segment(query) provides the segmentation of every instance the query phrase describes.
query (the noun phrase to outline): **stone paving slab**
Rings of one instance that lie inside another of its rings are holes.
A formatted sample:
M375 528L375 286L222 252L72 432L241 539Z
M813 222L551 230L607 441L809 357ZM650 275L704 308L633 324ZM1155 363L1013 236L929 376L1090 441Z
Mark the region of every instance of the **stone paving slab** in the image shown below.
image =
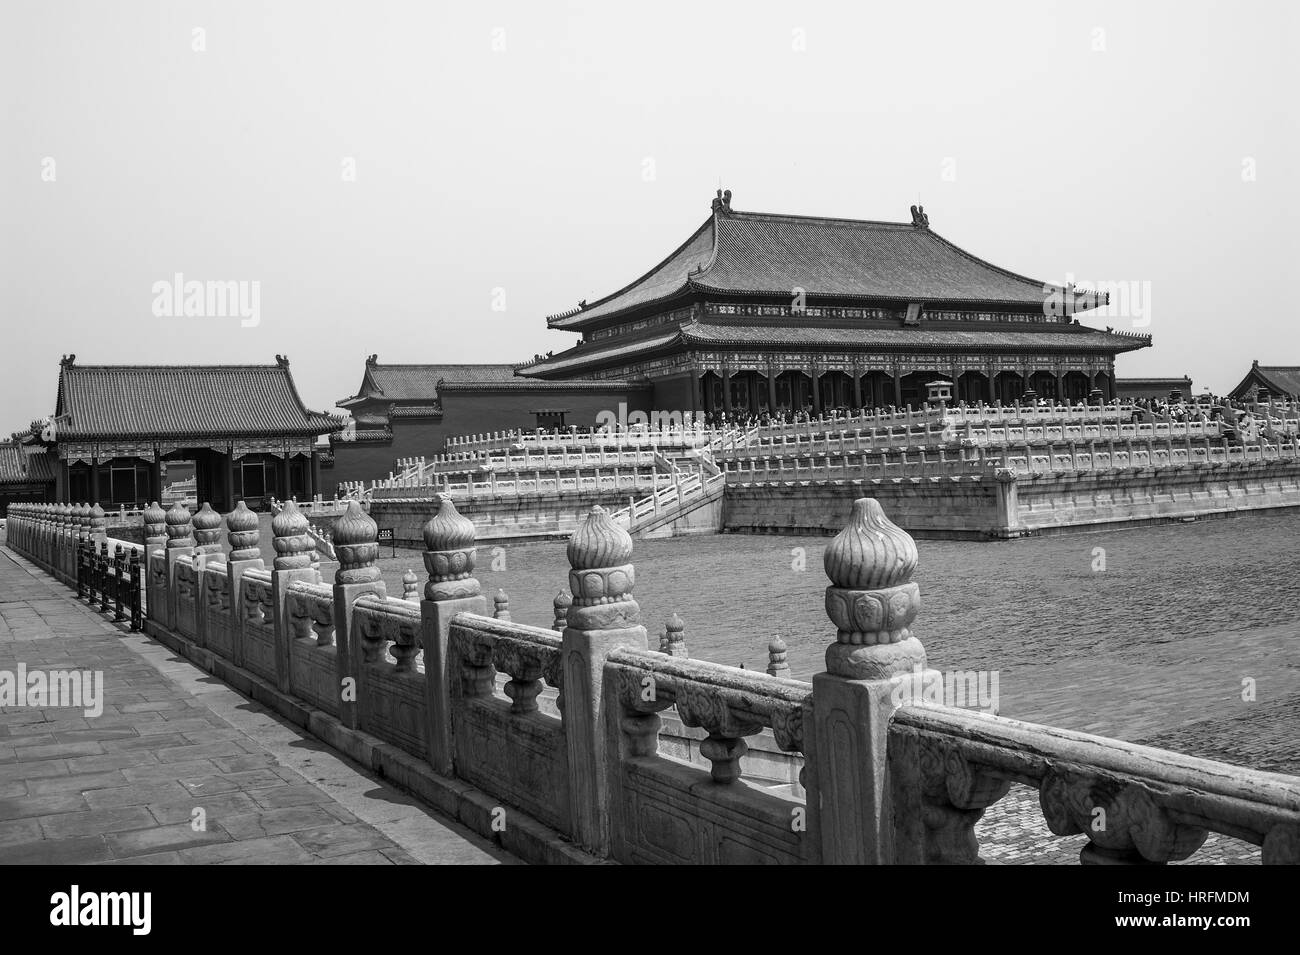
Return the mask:
M0 707L0 864L491 864L517 861L459 824L397 791L147 637L127 631L77 601L73 593L6 548L0 547L0 670L66 669L103 671L103 712L95 717L73 708ZM194 822L200 809L205 819L199 828Z

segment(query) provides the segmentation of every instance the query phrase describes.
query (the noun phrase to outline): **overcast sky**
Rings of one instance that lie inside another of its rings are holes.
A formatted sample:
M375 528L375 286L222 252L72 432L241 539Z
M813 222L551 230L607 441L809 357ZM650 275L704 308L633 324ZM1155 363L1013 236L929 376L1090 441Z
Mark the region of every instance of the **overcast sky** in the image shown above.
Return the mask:
M1296 309L1284 296L1297 256L1296 4L1268 3L648 3L186 2L4 2L0 31L0 311L4 324L0 434L53 411L59 355L74 351L80 363L268 363L286 353L305 401L322 410L356 391L367 354L389 362L510 362L571 344L573 335L546 331L545 316L617 289L659 261L703 222L718 184L733 190L736 209L904 221L919 197L936 232L1000 266L1046 281L1125 282L1133 314L1093 321L1152 333L1155 347L1119 359L1120 376L1186 374L1220 392L1234 385L1252 361L1300 365ZM260 319L155 315L155 282L185 279L260 282Z

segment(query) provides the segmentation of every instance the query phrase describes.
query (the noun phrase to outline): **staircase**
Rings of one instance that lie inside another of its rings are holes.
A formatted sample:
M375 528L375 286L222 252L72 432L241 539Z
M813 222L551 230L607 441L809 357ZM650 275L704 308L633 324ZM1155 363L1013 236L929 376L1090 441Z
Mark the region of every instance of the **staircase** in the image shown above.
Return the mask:
M611 518L632 533L641 537L668 536L685 528L675 527L681 519L709 505L720 504L724 491L726 476L716 464L710 446L706 445L700 448L665 454L657 452L655 456L656 466L672 475L673 483L638 500L629 500L629 505L613 513ZM717 524L721 516L720 508L716 518L711 524Z

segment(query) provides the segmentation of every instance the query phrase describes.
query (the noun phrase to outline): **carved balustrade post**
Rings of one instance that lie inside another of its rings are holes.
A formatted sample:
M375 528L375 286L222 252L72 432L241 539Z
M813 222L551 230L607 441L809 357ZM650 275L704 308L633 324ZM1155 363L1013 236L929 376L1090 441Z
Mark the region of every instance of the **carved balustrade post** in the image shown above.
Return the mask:
M164 624L168 629L175 630L178 618L177 607L178 588L176 567L180 557L193 554L194 544L190 511L178 500L165 514L167 540L165 554L165 614Z
M333 608L335 629L337 674L342 693L340 716L345 726L354 729L359 725L359 707L366 704L360 697L367 689L361 685L363 642L354 638L351 626L356 598L372 592L386 597L386 589L375 561L379 552L377 523L353 499L345 512L333 523L331 536L339 563L333 590Z
M494 598L494 607L493 618L507 622L511 621L508 596L504 590L499 588Z
M919 559L913 538L887 519L876 500L864 497L854 503L850 522L824 551L824 566L831 583L825 598L826 612L837 628L836 639L826 651L826 671L814 676L811 720L814 731L804 775L811 832L820 832L824 863L889 864L897 857L887 739L890 720L900 701L899 687L927 671L924 647L908 628L920 609L919 587L910 580Z
M147 505L142 515L145 550L144 559L145 591L145 600L151 616L159 620L165 613L165 593L157 585L165 579L165 550L167 541L166 528L166 512L157 501Z
M210 503L205 502L192 519L193 533L195 541L194 556L198 567L200 558L205 560L213 557L222 558L223 554L220 539L222 520L221 515L212 509Z
M430 763L437 772L450 777L454 772L454 749L451 724L451 696L449 679L461 677L449 671L449 630L451 621L458 613L467 612L482 615L486 614L486 602L478 580L473 577L476 559L475 529L473 522L458 513L449 495L440 494L435 497L437 511L421 528L426 549L423 558L428 577L421 606L421 641L424 653Z
M659 651L672 656L685 657L689 656L684 630L684 623L678 614L673 613L665 623L665 630L660 638Z
M232 657L235 664L242 667L244 660L243 630L247 615L243 603L241 581L244 574L250 569L264 569L265 565L260 550L260 520L257 514L248 509L242 499L226 517L227 539L229 550L226 561L228 596L228 602L234 623Z
M90 535L93 540L97 542L103 541L106 537L106 528L107 522L105 513L100 504L95 503L89 512L89 521Z
M194 569L196 592L194 641L200 646L206 646L207 619L208 567L209 562L223 563L225 559L220 541L222 519L220 514L213 510L209 502L205 502L192 519L192 523L195 546L192 557Z
M320 572L312 566L312 553L314 546L310 533L310 522L291 498L272 519L273 548L276 554L272 565L271 590L277 685L281 692L290 693L291 682L290 665L290 645L294 637L286 612L286 598L292 583L299 580L314 583L320 583ZM336 634L337 628L338 600L336 595L335 602ZM344 695L340 675L339 693ZM351 501L349 508L357 507L356 501ZM340 648L338 658L345 656ZM253 545L248 543L246 549L251 550ZM340 712L348 711L345 704ZM345 665L340 658L339 667Z
M553 600L554 621L552 627L554 631L562 633L567 625L567 611L573 600L567 592L562 589Z
M775 635L769 643L768 648L769 663L765 670L769 675L784 678L790 678L790 668L788 661L787 645L779 635Z
M73 527L73 510L71 505L66 503L57 506L60 565L60 569L66 581L72 580L75 576L75 533Z
M647 632L640 624L640 608L632 596L635 578L632 562L633 542L627 531L613 522L603 508L595 505L582 525L572 534L566 551L570 564L569 585L573 597L562 638L564 700L563 717L569 761L573 839L602 857L609 851L609 797L607 771L607 719L618 719L617 706L605 707L602 671L608 654L617 647L647 648Z

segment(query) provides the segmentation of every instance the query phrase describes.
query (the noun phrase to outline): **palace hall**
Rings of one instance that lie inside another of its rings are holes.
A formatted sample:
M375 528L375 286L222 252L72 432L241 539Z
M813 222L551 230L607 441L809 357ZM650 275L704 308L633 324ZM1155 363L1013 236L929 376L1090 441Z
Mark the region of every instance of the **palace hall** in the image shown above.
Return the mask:
M53 479L56 500L98 501L104 505L138 505L162 498L162 469L164 462L194 462L198 499L227 512L239 498L258 508L270 497L311 497L320 487L317 437L339 430L342 419L304 407L289 371L288 359L278 355L274 365L95 366L77 364L73 355L61 360L55 414L14 436L32 462L44 458L43 466Z
M730 192L719 192L708 218L668 257L619 291L548 319L549 327L581 336L573 347L518 367L517 374L535 379L650 380L654 385L654 406L694 412L792 410L915 404L925 401L927 383L940 378L953 383L956 400L1010 402L1029 392L1041 398L1076 401L1114 398L1115 356L1151 345L1151 336L1085 327L1076 316L1104 302L1094 294L1025 277L974 256L934 232L922 207L913 207L910 222L881 222L739 211L732 208Z

